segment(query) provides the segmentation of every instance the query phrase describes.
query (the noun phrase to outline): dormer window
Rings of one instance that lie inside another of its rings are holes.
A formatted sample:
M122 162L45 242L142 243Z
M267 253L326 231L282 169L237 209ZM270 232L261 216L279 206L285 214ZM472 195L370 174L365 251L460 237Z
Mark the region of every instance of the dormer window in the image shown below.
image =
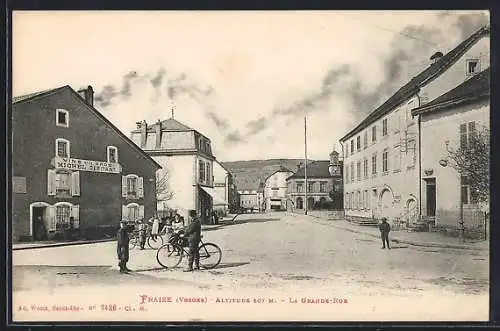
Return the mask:
M69 112L63 109L57 109L56 112L56 126L64 127L68 127L69 125Z
M471 76L476 74L480 72L480 63L479 59L469 59L467 60L466 61L466 74L467 76Z

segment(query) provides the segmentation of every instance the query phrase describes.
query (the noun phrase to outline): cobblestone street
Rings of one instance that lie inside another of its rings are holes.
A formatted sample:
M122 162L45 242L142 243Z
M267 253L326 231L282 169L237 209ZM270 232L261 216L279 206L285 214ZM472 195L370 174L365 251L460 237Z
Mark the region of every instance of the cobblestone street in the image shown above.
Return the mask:
M116 267L115 242L17 251L13 251L13 292L28 293L45 289L53 294L71 288L73 294L105 286L106 291L137 292L139 288L176 289L183 288L200 291L231 291L238 293L269 291L308 296L313 293L332 293L341 298L368 297L388 300L405 299L433 300L435 306L440 299L449 304L465 299L478 303L483 308L488 306L489 273L487 252L431 248L397 245L391 250L382 250L380 242L373 237L354 233L311 221L307 216L293 217L275 213L242 216L236 223L204 231L204 241L217 243L223 250L222 262L217 269L184 274L181 269L163 270L157 264L154 250L132 250L129 266L134 272L128 275L119 274Z

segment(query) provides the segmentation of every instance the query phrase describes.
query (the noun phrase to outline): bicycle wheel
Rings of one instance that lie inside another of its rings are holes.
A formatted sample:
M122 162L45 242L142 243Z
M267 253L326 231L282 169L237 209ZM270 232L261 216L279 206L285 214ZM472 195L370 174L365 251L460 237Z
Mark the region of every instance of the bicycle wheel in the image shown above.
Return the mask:
M183 252L182 248L176 245L172 245L171 243L166 243L160 247L157 251L156 258L158 263L164 268L174 268L179 265L181 261L183 256Z
M134 236L131 239L130 237L129 243L129 247L130 249L134 249L138 244L138 237Z
M200 259L200 266L205 269L211 269L216 267L220 263L222 256L222 252L220 248L216 244L210 243L204 243L199 247L198 251Z
M152 249L157 249L163 245L163 238L157 234L156 239L151 236L148 237L147 242L148 246Z

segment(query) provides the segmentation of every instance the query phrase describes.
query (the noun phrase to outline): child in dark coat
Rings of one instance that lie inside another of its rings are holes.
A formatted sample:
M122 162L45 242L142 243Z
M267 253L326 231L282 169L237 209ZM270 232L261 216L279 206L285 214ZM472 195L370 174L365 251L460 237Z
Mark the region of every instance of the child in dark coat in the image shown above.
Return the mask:
M120 221L120 228L117 234L117 254L119 262L120 273L126 273L132 270L127 268L126 264L129 259L129 236L127 227L125 221Z

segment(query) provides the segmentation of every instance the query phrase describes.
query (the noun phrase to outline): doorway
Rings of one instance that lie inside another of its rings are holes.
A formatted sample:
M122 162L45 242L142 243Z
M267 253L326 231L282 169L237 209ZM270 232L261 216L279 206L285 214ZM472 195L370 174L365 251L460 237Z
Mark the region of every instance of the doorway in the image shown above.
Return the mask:
M426 204L427 216L435 217L436 215L436 183L435 179L430 179L426 181Z
M45 225L45 218L47 207L43 206L39 207L32 207L33 234L33 240L37 241L44 240L47 238L47 229Z

